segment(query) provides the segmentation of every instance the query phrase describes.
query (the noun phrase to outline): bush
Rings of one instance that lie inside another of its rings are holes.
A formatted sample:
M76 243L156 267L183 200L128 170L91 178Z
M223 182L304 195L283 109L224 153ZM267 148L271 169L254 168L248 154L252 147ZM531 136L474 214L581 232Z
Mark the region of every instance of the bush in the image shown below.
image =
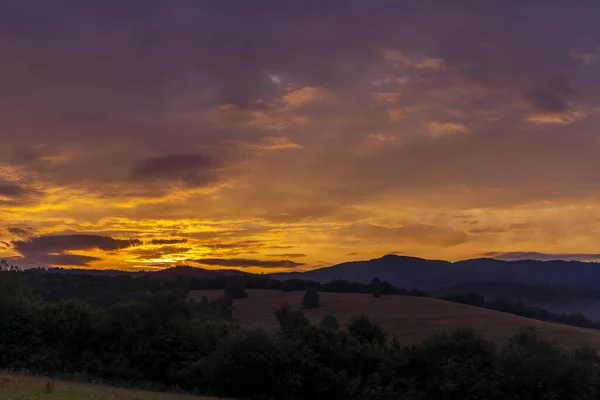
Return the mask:
M348 326L348 330L351 336L363 343L372 343L382 345L386 343L386 335L380 325L371 321L365 314L357 317L352 318Z
M322 318L321 325L323 327L331 330L335 330L339 329L339 323L337 319L332 315L328 315Z
M308 308L316 308L320 306L319 298L319 294L318 293L314 288L311 288L306 291L301 303L302 306Z
M278 308L273 311L282 332L288 334L299 329L310 325L310 323L302 311L298 310L293 310L289 304L285 304Z

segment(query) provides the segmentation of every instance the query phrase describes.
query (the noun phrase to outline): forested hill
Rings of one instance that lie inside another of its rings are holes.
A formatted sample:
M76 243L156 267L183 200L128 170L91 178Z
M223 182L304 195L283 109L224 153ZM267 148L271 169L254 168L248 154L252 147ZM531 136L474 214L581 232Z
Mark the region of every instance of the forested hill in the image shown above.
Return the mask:
M430 291L467 282L509 282L517 284L571 287L578 288L600 288L600 263L569 261L541 261L531 260L505 261L486 258L472 259L455 262L391 255L365 261L349 262L305 272L295 272L259 275L280 280L299 279L326 283L336 279L367 284L376 277L398 287L415 288ZM201 279L235 275L240 276L252 276L247 272L233 270L211 270L187 266L178 266L160 271L149 272L143 271L137 272L52 269L47 271L59 273L105 275L114 276L125 274L136 276L146 275L156 277L172 279L184 277Z
M453 262L392 255L387 255L383 257L370 260L344 263L329 267L301 273L289 273L272 275L278 279L302 279L326 282L337 279L366 283L377 277L399 287L414 287L425 290L432 290L469 281L506 281L531 285L556 285L578 287L600 287L600 264L596 263L558 260L550 261L523 260L517 261L506 261L484 258Z

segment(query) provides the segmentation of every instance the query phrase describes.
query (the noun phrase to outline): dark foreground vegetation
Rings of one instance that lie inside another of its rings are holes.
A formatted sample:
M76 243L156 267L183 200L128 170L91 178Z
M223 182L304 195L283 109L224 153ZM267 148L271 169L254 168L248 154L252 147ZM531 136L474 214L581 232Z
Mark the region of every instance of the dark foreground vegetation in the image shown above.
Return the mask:
M300 310L290 306L277 307L274 311L281 327L275 332L241 330L229 321L231 303L229 297L192 304L186 300L186 292L180 289L135 291L136 300L130 299L104 306L80 300L49 301L36 294L28 281L31 274L18 271L1 271L0 276L0 369L27 369L38 374L54 376L77 376L123 384L151 386L157 389L180 389L192 392L237 398L272 399L382 399L595 399L600 397L600 358L590 349L566 350L541 338L533 331L524 331L511 338L505 347L498 348L472 331L456 331L431 338L418 345L404 346L365 316L358 316L350 322L346 330L340 330L333 316L319 326L310 325ZM228 285L230 292L239 290Z

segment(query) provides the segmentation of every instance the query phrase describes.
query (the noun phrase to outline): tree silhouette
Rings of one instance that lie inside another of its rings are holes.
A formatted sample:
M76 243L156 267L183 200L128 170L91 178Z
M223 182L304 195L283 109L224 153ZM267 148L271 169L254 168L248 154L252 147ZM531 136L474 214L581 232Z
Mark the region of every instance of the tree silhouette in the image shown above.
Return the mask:
M373 297L378 298L382 296L383 294L383 282L377 277L375 277L371 282L369 286L370 286L371 293Z
M248 295L244 288L241 284L234 283L227 285L227 286L224 290L224 295L229 297L232 299L243 299L247 297L248 297Z
M302 306L308 308L316 308L320 306L319 297L319 295L315 288L309 288L305 293L301 303Z

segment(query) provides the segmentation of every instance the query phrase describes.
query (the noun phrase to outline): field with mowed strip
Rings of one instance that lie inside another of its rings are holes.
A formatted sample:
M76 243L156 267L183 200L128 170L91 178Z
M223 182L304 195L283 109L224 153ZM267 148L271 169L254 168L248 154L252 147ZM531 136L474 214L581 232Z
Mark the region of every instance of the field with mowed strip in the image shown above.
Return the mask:
M160 393L144 391L120 389L108 386L61 381L55 381L51 379L27 376L15 375L0 375L0 400L122 400L219 400L214 398L193 396L178 394Z
M544 322L486 309L429 298L390 295L377 298L367 294L345 293L330 293L320 292L321 307L314 309L305 309L304 312L311 322L318 324L325 315L334 315L343 327L351 317L363 314L380 324L388 334L395 334L399 341L404 344L416 343L430 336L459 328L471 328L480 332L485 338L499 344L522 328L533 326L545 337L555 340L565 347L589 346L600 350L600 331ZM305 292L286 292L270 290L247 290L249 298L234 301L233 310L234 320L243 327L271 329L277 328L277 323L273 314L273 309L285 303L298 308ZM189 295L198 302L203 296L212 299L223 295L223 291L217 290L193 291Z

